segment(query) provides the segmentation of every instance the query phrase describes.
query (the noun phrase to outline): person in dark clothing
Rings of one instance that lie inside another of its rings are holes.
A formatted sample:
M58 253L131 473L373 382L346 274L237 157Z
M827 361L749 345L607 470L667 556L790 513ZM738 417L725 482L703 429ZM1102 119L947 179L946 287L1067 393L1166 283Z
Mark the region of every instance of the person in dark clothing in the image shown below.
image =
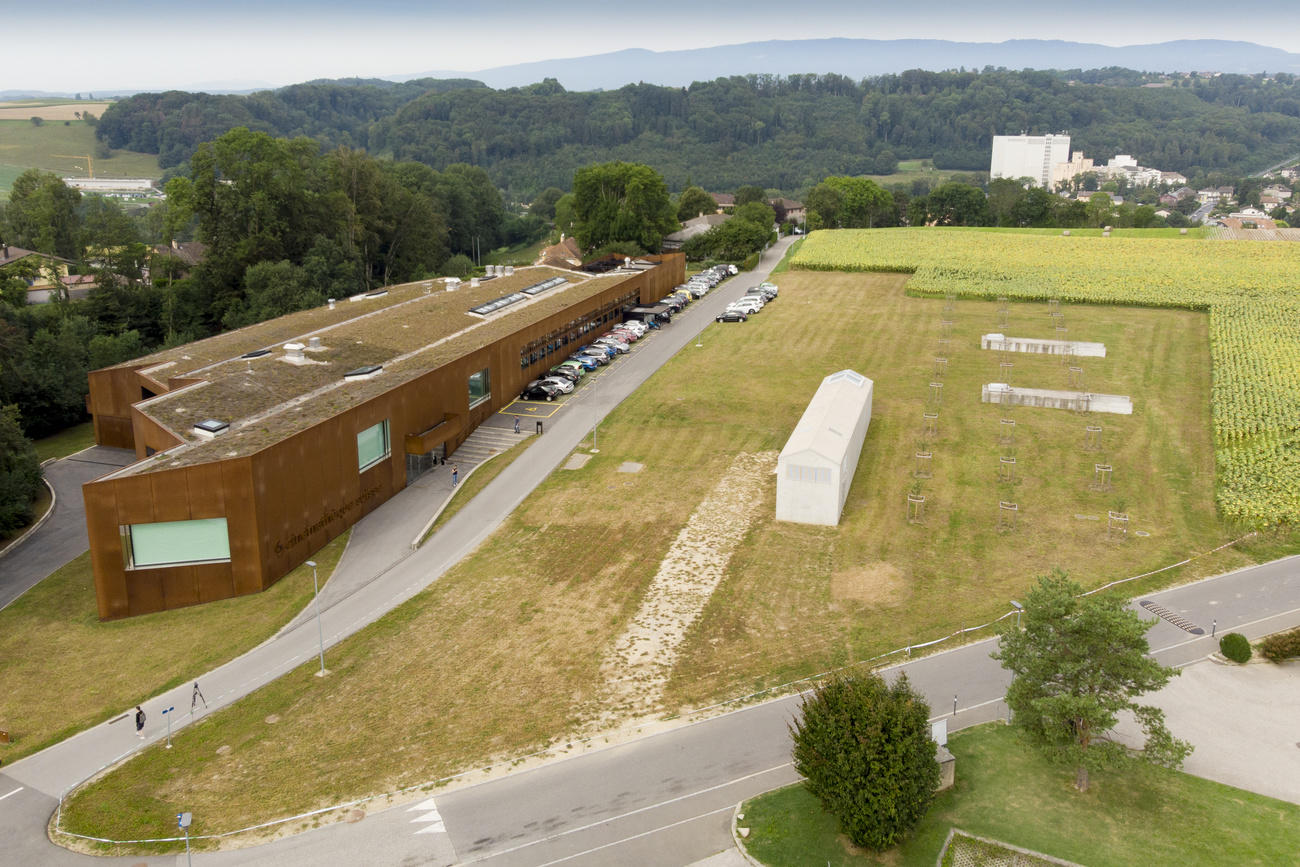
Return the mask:
M144 739L143 730L146 718L146 715L141 706L137 706L136 710L135 719L137 735L140 739Z
M454 489L457 486L458 482L458 465L453 464L451 475L452 475L452 485Z

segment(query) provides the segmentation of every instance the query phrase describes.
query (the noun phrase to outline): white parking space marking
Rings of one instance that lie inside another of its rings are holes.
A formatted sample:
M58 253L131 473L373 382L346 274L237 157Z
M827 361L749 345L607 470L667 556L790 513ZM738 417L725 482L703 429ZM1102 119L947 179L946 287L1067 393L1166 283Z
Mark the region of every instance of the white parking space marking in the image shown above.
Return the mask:
M0 796L0 800L3 800L17 793L22 791L25 787L20 786L4 795Z

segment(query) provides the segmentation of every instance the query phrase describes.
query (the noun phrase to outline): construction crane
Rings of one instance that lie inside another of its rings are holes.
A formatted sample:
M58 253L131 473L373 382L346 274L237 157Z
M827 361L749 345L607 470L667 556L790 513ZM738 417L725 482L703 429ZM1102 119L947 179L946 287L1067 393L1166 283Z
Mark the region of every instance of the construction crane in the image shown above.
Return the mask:
M90 179L94 179L93 168L93 161L91 155L73 155L51 154L51 156L75 159L82 159L86 160Z

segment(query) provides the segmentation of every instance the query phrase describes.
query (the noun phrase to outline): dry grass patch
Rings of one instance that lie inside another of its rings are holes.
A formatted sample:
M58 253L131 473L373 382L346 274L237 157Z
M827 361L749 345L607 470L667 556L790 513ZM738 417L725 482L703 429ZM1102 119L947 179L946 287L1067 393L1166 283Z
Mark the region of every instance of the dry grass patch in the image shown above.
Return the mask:
M905 583L903 573L893 563L873 562L835 572L831 578L831 595L833 599L853 602L868 605L889 605L897 602L904 589Z

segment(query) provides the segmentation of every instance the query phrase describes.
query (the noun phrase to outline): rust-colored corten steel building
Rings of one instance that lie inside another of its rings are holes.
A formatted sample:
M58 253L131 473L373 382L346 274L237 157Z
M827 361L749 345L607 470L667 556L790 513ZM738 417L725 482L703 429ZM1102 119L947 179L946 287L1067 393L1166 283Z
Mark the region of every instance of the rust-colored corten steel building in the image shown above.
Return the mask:
M664 253L598 277L545 267L517 268L511 274L452 287L439 281L401 285L307 310L91 373L88 403L98 444L135 449L137 462L83 486L99 616L112 619L202 603L263 590L454 450L478 424L516 397L525 383L570 354L587 333L623 319L624 310L662 298L685 278L682 255Z

